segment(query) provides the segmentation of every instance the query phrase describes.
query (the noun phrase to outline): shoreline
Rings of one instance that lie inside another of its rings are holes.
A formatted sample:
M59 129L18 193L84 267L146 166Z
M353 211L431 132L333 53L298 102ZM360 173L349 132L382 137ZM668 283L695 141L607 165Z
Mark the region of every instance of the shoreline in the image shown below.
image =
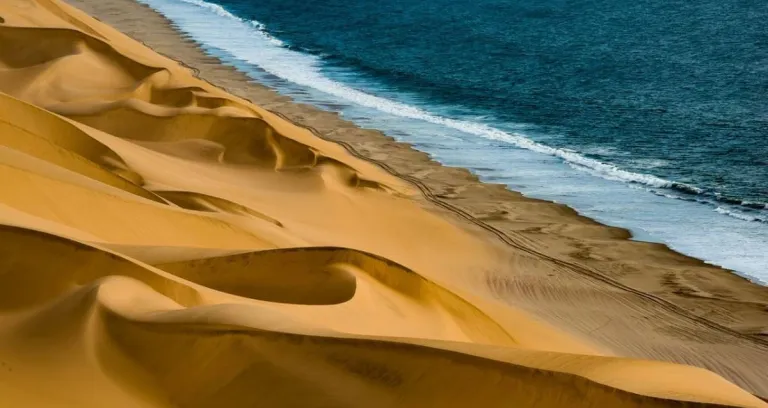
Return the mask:
M502 406L512 400L523 406L723 406L764 407L768 390L768 288L672 251L663 245L632 241L627 230L602 225L563 205L527 198L500 185L483 183L466 169L447 167L375 130L362 129L335 114L291 101L223 63L174 28L167 18L133 0L9 0L0 9L0 177L8 183L0 193L0 346L0 392L18 405L50 406L64 400L79 406L161 407L182 406L359 406L363 400L375 406Z
M768 351L768 289L738 274L676 252L665 245L631 240L631 234L626 229L608 226L581 215L566 205L525 197L503 185L484 183L466 169L444 166L423 153L376 130L360 128L335 114L309 105L297 103L273 90L255 82L244 73L203 51L202 46L173 27L173 23L151 8L134 0L110 0L98 3L87 0L66 0L78 7L194 71L199 78L258 105L302 127L309 129L319 137L343 146L355 156L378 165L390 173L416 186L422 194L411 198L422 201L424 207L486 240L499 241L514 249L555 263L573 272L643 298L672 313L696 321L712 330L732 335ZM636 350L628 355L676 361L676 357ZM587 333L571 327L566 329L573 335L592 337L604 329L599 327ZM540 313L539 317L561 328L563 322ZM759 396L768 397L767 386L750 389ZM707 367L728 376L715 367Z
M489 203L522 202L551 206L556 216L599 228L591 238L629 241L654 247L654 251L673 257L675 261L724 273L761 288L765 287L749 276L676 251L663 243L640 241L633 241L631 232L625 228L607 225L579 213L567 205L525 196L503 185L481 181L467 169L445 165L429 157L427 153L418 150L406 142L400 142L376 129L361 128L351 122L344 120L335 112L322 109L312 105L297 102L273 89L256 82L245 73L204 51L201 44L173 26L173 22L147 5L133 0L118 0L114 3L132 2L156 15L178 35L182 41L192 45L204 54L205 58L194 62L206 64L203 70L174 55L160 43L152 44L141 39L141 32L129 23L119 27L108 20L104 21L137 39L161 54L192 70L201 79L265 108L279 116L311 131L321 138L341 145L359 158L372 162L394 175L418 186L427 200L439 206L445 205L451 208L447 211L498 236L521 231L516 227L503 225L506 214L484 207L482 201ZM467 187L478 188L480 192L469 197L468 204L461 204L463 197L455 190ZM91 7L90 0L64 0L80 8ZM387 155L385 159L374 159L375 155ZM763 294L768 302L768 287ZM562 220L553 217L552 224ZM501 223L501 229L490 223ZM110 10L108 6L98 10ZM396 169L400 165L405 171ZM412 173L421 174L413 178ZM99 13L92 14L99 19ZM244 85L248 91L241 90Z
M706 198L710 194L702 189L700 197L686 196L684 186L675 194L675 177L655 178L676 170L670 167L647 172L626 152L614 151L616 161L585 145L571 152L561 149L563 133L551 128L555 143L535 143L549 138L546 124L525 120L525 112L518 112L517 118L493 115L484 117L477 107L455 101L458 111L452 112L447 100L427 98L409 84L384 74L367 73L326 61L323 52L301 51L301 44L286 45L289 38L275 38L261 26L259 17L230 2L139 0L167 17L186 35L200 42L208 53L237 68L256 81L300 102L340 113L341 117L364 128L377 129L428 154L445 165L468 168L484 181L505 184L527 196L568 205L581 214L607 225L629 229L637 240L666 244L678 252L730 270L764 285L768 250L768 233L759 222L747 222L731 217L739 214L724 211L729 205L720 206ZM582 127L573 142L592 131ZM707 225L707 234L700 235L700 225ZM299 26L314 23L311 18ZM276 25L280 22L264 16ZM505 85L487 84L492 88ZM265 11L275 5L264 5ZM467 148L472 154L461 154ZM401 85L403 94L396 93ZM611 163L624 165L614 168ZM538 171L546 172L537 178Z

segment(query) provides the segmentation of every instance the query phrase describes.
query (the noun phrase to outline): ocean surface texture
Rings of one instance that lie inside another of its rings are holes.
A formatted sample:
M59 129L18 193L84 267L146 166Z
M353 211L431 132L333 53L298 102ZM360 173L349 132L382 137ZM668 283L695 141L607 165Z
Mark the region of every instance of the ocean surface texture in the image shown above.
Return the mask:
M341 112L347 119L411 143L445 164L470 168L484 180L503 183L530 196L562 202L603 223L629 228L638 239L663 242L682 252L735 270L759 281L768 282L768 22L768 2L757 0L582 0L471 0L312 1L284 0L141 0L165 15L215 55L249 73L255 79L301 101Z

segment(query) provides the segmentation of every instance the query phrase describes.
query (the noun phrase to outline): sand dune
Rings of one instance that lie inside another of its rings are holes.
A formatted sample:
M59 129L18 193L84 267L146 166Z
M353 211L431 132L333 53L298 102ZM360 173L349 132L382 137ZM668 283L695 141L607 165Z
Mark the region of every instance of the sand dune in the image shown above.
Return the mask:
M369 407L479 406L551 407L768 406L750 393L765 390L767 348L757 342L597 278L579 274L534 242L519 247L492 240L472 226L430 210L418 197L431 193L277 115L199 79L189 70L59 0L4 0L0 5L0 281L0 404L9 406L118 407L364 406ZM576 330L563 322L598 326L605 317L629 327L613 333L614 342ZM683 364L635 358L664 356Z

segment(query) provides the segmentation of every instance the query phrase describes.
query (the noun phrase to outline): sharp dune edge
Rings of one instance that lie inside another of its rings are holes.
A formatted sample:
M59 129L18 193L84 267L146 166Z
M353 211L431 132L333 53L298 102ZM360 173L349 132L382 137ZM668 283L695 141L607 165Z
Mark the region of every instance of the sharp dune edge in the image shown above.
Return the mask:
M503 406L507 407L768 406L740 386L764 391L766 346L653 305L642 297L586 279L572 279L564 286L530 286L528 276L566 274L562 265L491 242L428 210L411 198L421 193L412 185L256 105L229 94L195 77L189 70L59 0L1 0L0 5L0 359L0 406L19 407L333 407ZM625 317L628 326L665 322L686 337L648 331L648 345L638 340L637 350L655 349L670 359L709 368L621 357L614 347L552 324L558 315L568 319L570 309L582 309L587 323L592 309ZM535 297L548 320L535 316L525 296ZM520 307L502 297L520 293Z

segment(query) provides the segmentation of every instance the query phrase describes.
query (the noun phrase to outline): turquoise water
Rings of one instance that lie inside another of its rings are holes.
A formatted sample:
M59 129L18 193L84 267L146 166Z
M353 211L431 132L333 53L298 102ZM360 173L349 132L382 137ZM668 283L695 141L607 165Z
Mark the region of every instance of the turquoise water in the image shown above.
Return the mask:
M259 0L141 0L163 13L215 55L287 95L342 114L362 126L378 128L427 152L443 163L469 168L483 179L503 183L528 195L561 202L605 223L629 228L638 239L663 242L678 250L761 280L768 280L768 80L768 3L753 1L540 1L483 0L462 2L444 0L338 1L311 2Z

